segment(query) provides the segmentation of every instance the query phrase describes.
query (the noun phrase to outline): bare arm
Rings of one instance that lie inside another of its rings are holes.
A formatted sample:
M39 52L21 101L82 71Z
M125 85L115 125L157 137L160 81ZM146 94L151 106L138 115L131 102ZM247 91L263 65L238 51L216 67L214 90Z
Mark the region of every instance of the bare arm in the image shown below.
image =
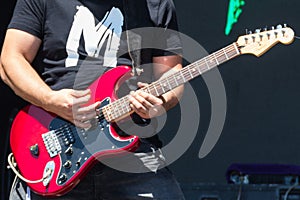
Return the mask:
M171 56L154 57L154 74L157 79L162 78L171 73L171 74L178 71L182 69L182 60L181 56L175 55ZM164 106L166 110L168 110L176 105L181 97L184 89L184 85L182 85L168 92L163 95L162 96L165 102L163 106Z
M162 97L156 97L150 94L140 91L135 92L131 92L131 96L130 101L132 109L143 118L149 118L160 115L166 111L170 109L176 105L181 97L184 89L184 85L182 85L162 95ZM154 75L156 79L164 77L170 73L173 73L182 69L182 58L176 54L171 56L167 56L155 57L153 58L154 68ZM144 83L139 83L139 86L142 87L148 85Z
M40 77L31 65L31 64L35 57L41 44L41 40L38 38L28 33L19 30L9 29L5 38L1 55L1 61L0 74L2 79L17 95L29 102L46 110L54 113L66 119L83 128L90 126L90 124L81 122L83 121L95 117L95 108L98 104L98 102L88 107L82 108L81 105L87 102L90 97L90 90L78 91L70 89L65 89L57 91L53 91Z
M41 43L40 39L34 36L24 32L16 30L11 29L7 31L1 55L2 68L1 72L1 77L5 83L9 85L15 93L24 99L35 105L39 106L43 106L47 97L45 95L46 93L50 93L51 89L41 80L39 76L30 64L33 60L38 50Z

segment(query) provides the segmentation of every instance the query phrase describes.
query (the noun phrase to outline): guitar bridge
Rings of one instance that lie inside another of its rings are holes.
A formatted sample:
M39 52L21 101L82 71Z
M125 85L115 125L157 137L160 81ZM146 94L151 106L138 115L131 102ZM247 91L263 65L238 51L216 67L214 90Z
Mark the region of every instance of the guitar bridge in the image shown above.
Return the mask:
M49 132L42 134L43 141L48 152L51 158L55 157L57 155L61 152L62 149L56 134L55 135L55 131L49 131Z

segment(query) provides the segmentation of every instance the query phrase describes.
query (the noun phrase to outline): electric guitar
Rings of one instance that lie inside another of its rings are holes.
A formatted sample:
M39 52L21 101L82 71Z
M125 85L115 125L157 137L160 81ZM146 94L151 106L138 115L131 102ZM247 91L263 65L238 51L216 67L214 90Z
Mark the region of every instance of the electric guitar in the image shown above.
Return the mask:
M139 138L133 134L128 136L119 136L113 125L121 119L134 113L129 105L129 95L118 99L115 88L131 76L131 68L127 66L119 66L106 72L89 86L92 92L91 102L101 101L101 105L98 111L97 122L95 127L87 130L76 127L67 121L34 105L29 105L19 111L14 119L11 129L10 142L12 153L9 158L11 166L16 173L20 172L19 176L26 180L29 187L36 193L45 196L59 196L65 194L78 184L80 180L89 170L97 160L108 155L113 155L134 149L138 144ZM294 31L290 28L285 26L274 29L240 36L237 41L197 61L186 66L181 70L167 76L152 83L145 87L140 89L155 96L159 96L181 85L223 63L242 54L253 54L258 57L264 53L277 43L290 44L294 38ZM18 172L13 164L17 163Z

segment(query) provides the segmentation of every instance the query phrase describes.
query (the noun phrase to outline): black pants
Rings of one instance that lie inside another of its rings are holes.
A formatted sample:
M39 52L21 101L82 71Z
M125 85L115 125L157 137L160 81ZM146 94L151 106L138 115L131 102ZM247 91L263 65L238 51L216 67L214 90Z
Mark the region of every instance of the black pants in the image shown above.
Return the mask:
M183 194L176 179L168 168L162 168L156 171L155 170L144 173L129 173L116 170L99 163L95 166L92 169L76 187L65 195L53 199L64 200L137 200L145 200L149 199L164 200L184 200ZM18 180L12 187L12 191L10 196L10 200L25 200L26 191L26 187L24 183ZM49 199L51 198L42 197L31 192L31 200L38 200ZM152 163L151 159L157 160L157 156L151 156L150 161Z

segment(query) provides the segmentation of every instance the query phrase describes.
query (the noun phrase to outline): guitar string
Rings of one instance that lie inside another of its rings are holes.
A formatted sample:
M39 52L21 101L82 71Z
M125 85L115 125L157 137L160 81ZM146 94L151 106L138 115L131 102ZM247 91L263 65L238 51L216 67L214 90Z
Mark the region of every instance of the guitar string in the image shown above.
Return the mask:
M111 111L112 118L117 118L129 112L131 109L128 105L128 95L108 105L103 107L107 112L107 109ZM235 52L235 48L232 44L204 58L208 58L211 60L216 60L221 57L226 57L224 51L225 49L229 55L231 51ZM145 90L152 91L156 88L163 87L161 82L164 81L169 80L170 76L174 76L174 74L172 74L161 81L153 82L155 83L149 85L144 88L143 87L143 91L148 92ZM193 64L188 65L187 68L183 68L185 69L179 72L180 73L186 76L187 73L192 73L186 69L190 69L197 67L198 68L205 64L203 59L202 59L197 62L197 61ZM174 84L177 86L176 79L174 78L171 83L171 85ZM230 56L226 55L229 57L224 61L231 59ZM116 111L117 109L119 114L115 113L115 109ZM120 114L120 112L121 107L123 112L124 113L121 112ZM216 57L217 58L212 58L212 57ZM216 63L216 61L213 62ZM111 108L114 107L114 109ZM130 109L129 110L129 111L126 110ZM123 110L126 109L125 111Z
M210 56L209 58L212 59L211 57L214 56L218 58L220 58L220 56L224 57L224 56L226 57L224 53L224 49L225 50L229 51L226 53L230 54L230 51L235 50L234 47L233 48L231 44L230 46L222 49ZM151 87L159 87L155 85L159 85L162 89L163 90L164 90L163 86L166 85L161 81L169 81L169 78L167 78L160 81L155 84L148 86L150 87L142 88L145 90L143 91L148 90L148 91L151 90ZM190 67L191 69L196 67L201 67L201 65L199 66L199 63L195 65L190 65ZM184 72L180 72L184 75L186 75L186 73L192 73L189 71L182 71ZM172 81L171 85L174 85L174 82L176 81L172 80L174 81L170 80ZM178 86L178 84L177 84L174 86ZM119 101L119 103L121 102L122 104L122 101ZM167 83L170 84L170 83L171 82ZM202 64L203 66L203 63Z
M201 75L201 67L205 64L207 65L207 60L208 58L210 62L217 65L211 67L213 67L217 66L220 64L218 58L220 58L220 53L223 58L224 54L226 58L226 61L232 58L237 55L234 55L231 57L227 55L226 56L226 52L221 52L226 49L228 51L237 50L235 46L231 45L229 45L229 46L222 49L200 60L200 62L193 65L191 65L187 66L191 69L195 69L197 67L198 71L199 69ZM111 107L118 108L122 107L123 112L120 113L120 109L114 109L112 113L112 118L116 118L123 115L127 113L127 109L128 107L126 105L128 104L127 100L123 99L119 100L121 101L116 101L112 103L113 104L107 106L107 109L111 110L113 108ZM147 88L148 92L154 91L152 90L156 91L156 95L159 96L159 92L157 92L157 88L160 88L164 93L165 88L162 86L166 85L161 82L163 81L167 81L170 79L164 79L161 81L156 82L153 84L149 84L151 85ZM189 70L180 71L179 75L183 75L183 78L187 77L187 73L191 75L191 78L193 78L193 73ZM115 113L114 114L115 110L118 110L119 114L119 115ZM172 83L173 83L177 82L175 78L174 78ZM221 64L225 61L221 59ZM207 66L209 69L205 70L208 71L211 68ZM176 83L177 87L180 84ZM294 36L298 39L300 37ZM123 109L126 109L124 113ZM123 104L124 104L125 101L125 107ZM185 79L184 82L186 82Z
M189 65L189 70L186 70L180 71L181 75L184 75L185 78L188 72L192 77L193 78L192 72L190 70L196 68L201 71L201 67L204 65L204 61L206 65L206 63L208 58L209 58L210 62L214 64L215 66L211 66L213 67L220 65L219 61L222 63L238 55L236 51L237 50L235 46L231 44L231 45L228 46L206 57L199 62L194 64ZM127 106L128 102L124 97L124 99L120 99L120 101L116 101L106 107L110 109L113 105L116 109L121 107L123 111L123 113L119 113L119 115L115 113L112 113L112 118L116 118L125 114L131 109ZM174 82L177 82L175 78L171 80L167 78L160 81L156 83L149 85L149 87L144 88L144 91L148 90L148 93L152 91L157 88L161 88L161 90L165 90L164 86L167 84L162 82L167 80L169 85L177 84L174 86L178 86L179 84ZM233 50L235 54L231 55L231 53ZM158 94L160 93L156 92L157 96L160 95ZM226 59L222 59L224 56ZM222 60L221 60L217 60L221 58ZM174 77L174 73L172 76ZM170 83L172 80L171 84ZM124 111L125 108L125 113Z
M177 73L184 76L182 77L185 79L189 79L188 76L191 76L189 77L194 78L193 73L198 71L198 74L195 76L197 76L203 73L203 71L201 71L201 68L204 63L202 58L200 62L195 62L194 64L190 64L181 71ZM170 78L167 78L160 81L159 86L160 87L164 90L166 89L162 86L164 86L167 84L162 81L168 81L170 82L167 83L174 86L178 86L178 83L176 83L176 79L172 79L169 81L169 79ZM220 52L217 52L215 55L218 57L220 57ZM158 87L157 84L153 84L153 87ZM221 55L224 56L224 53ZM169 89L170 90L172 87L169 88ZM184 82L186 82L185 80ZM174 74L173 75L174 77Z
M197 64L192 65L194 64L189 65L183 69L183 70L178 73L180 73L184 75L186 75L188 72L190 75L190 69L197 67L202 67L198 65L200 64L197 63ZM176 86L180 85L176 83L176 78L175 80L174 75L177 75L175 74L177 73L173 74L168 77L167 77L160 82L165 81L170 81L168 80L172 81L171 84L172 85ZM149 89L152 90L153 87L159 87L162 84L160 83L155 83L149 86L152 87L152 88ZM173 76L173 79L171 79L171 76ZM163 82L162 85L164 85ZM219 51L218 54L220 53ZM222 56L224 55L223 53Z

